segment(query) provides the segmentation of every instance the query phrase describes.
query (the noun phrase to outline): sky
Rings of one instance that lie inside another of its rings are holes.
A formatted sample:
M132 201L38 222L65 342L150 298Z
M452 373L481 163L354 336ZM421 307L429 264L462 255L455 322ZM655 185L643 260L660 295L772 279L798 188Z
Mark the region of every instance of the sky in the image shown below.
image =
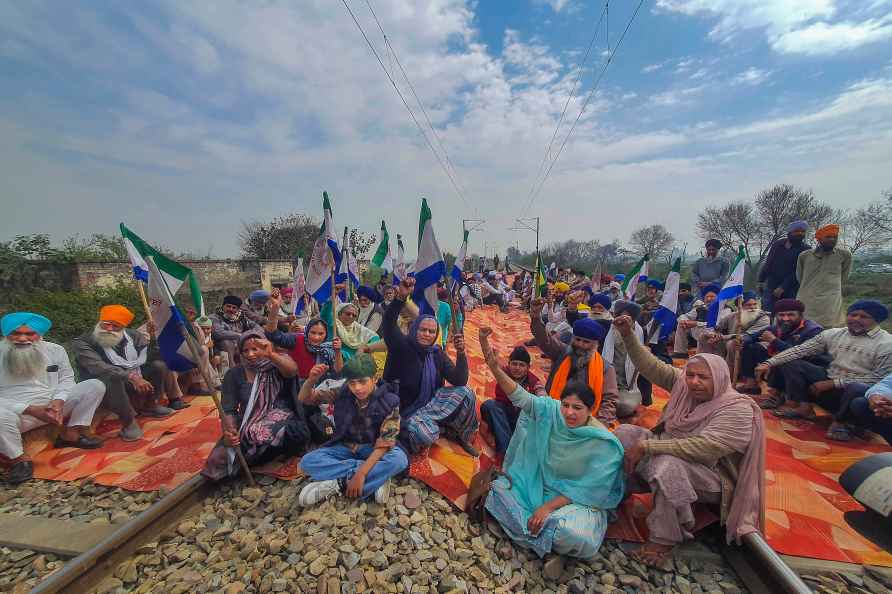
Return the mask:
M441 249L457 251L463 219L479 219L471 238L471 252L533 248L534 233L510 230L518 217L540 217L542 244L571 238L627 241L634 228L661 222L682 242L696 244L695 213L707 206L752 197L758 190L781 182L802 186L836 207L853 207L878 199L892 184L892 0L645 0L616 1L542 0L345 0L156 2L0 2L0 204L0 242L20 234L49 233L56 241L74 234L115 233L122 221L146 240L182 252L236 258L241 224L300 211L321 218L321 191L331 194L335 224L375 232L384 218L392 235L402 233L410 253L416 241L421 196L428 199ZM424 134L404 106L388 74L406 99ZM348 8L382 60L382 70Z

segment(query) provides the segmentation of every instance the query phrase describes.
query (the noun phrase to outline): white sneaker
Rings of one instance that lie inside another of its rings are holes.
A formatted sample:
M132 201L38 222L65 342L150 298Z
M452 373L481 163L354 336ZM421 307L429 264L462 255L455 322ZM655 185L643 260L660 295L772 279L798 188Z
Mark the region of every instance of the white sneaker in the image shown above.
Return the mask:
M340 493L340 486L337 480L320 481L312 482L305 486L301 491L298 498L299 505L304 506L314 505L330 497Z
M389 479L376 489L374 496L376 503L382 505L386 504L389 498L390 492L391 481Z

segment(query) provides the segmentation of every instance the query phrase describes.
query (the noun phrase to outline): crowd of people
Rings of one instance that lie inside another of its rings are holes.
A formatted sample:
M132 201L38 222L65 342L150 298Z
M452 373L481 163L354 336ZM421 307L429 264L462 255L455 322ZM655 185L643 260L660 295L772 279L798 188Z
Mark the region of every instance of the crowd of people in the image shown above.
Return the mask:
M131 328L135 315L122 305L108 304L99 311L96 325L70 344L74 369L65 348L42 339L53 323L43 315L21 311L3 316L0 349L0 451L7 463L6 482L20 483L33 477L33 463L23 454L22 433L45 424L59 427L55 447L98 448L103 444L90 429L98 409L114 413L121 423L120 439L142 439L138 417L165 417L186 406L183 395L222 392L222 438L208 458L203 474L215 480L238 475L237 449L250 467L283 456L301 455L300 467L309 478L295 504L308 507L331 497L364 498L387 504L392 478L406 471L410 459L444 436L475 458L481 419L487 424L502 473L489 488L484 508L515 543L559 563L562 556L593 558L620 503L631 492L653 492L655 505L647 518L650 540L634 554L644 564L663 567L676 545L693 537L695 503L715 505L731 541L764 528L764 409L781 418L817 422L816 403L833 416L826 437L842 441L867 438L872 431L892 443L892 337L880 327L889 312L880 301L857 300L843 312L842 290L851 266L851 254L837 245L838 227L818 229L815 248L805 244L806 224L796 221L772 248L759 273L757 291L745 292L737 303L722 303L714 325L707 320L731 268L716 239L707 241L704 256L692 264L690 281L679 284L675 327L666 329L657 315L665 286L648 278L636 295L623 295L622 275L591 278L576 270L556 270L540 296L532 273L467 273L452 291L442 284L436 315L422 315L411 299L415 280L358 287L351 301L339 284L334 301L321 304L288 288L254 291L245 299L229 294L211 317L186 312L200 348L200 369L178 374L160 360L154 325ZM463 334L464 316L477 307L519 308L530 316L530 340L515 346L504 360L489 342L498 329L479 327L480 347L496 385L480 408L468 384L471 373ZM657 425L649 430L634 424L637 411L653 404L654 385L671 394ZM552 361L546 378L533 371L530 347Z

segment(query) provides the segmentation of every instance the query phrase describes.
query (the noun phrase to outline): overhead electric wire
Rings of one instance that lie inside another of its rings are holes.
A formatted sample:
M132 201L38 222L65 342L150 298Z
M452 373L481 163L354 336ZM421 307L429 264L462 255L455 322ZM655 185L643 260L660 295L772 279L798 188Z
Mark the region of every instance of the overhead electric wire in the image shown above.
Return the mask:
M600 17L594 29L594 32L579 68L579 71L570 93L566 100L550 141L541 161L532 185L528 194L528 204L526 208L528 210L532 200L532 196L545 167L547 161L564 118L570 102L575 96L576 90L585 70L585 65L599 33L601 23L605 16L606 6L602 9Z
M395 60L398 67L406 83L420 108L429 127L445 159L446 163L450 168L454 177L458 178L456 169L450 158L448 153L427 112L416 90L414 85L409 78L398 56L380 22L371 4L371 0L365 0L368 8L378 28L381 33L392 60ZM458 184L460 188L462 184ZM476 213L476 205L474 209Z
M556 155L550 164L529 203L528 210L541 191L546 181L563 150L589 103L596 92L604 76L616 53L621 46L631 26L645 1L646 0L640 0L633 14L629 20L614 48L608 54L607 60L585 101L584 102L573 124L561 144Z
M374 46L371 42L346 0L341 0L350 15L354 23L359 30L385 74L393 86L398 95L431 151L432 151L444 172L447 176L456 192L464 203L466 207L470 208L466 198L462 193L452 174L443 162L443 160L430 141L427 134L423 128L391 75L388 71L381 58Z

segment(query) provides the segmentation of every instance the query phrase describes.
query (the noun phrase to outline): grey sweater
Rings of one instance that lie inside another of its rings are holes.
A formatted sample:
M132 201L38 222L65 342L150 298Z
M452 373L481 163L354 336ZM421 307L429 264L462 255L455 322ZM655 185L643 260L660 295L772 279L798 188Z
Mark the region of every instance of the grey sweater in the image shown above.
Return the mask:
M696 288L700 282L708 284L713 283L721 288L729 276L730 270L730 265L727 260L720 257L712 259L706 257L702 257L693 264L691 273L692 283Z

